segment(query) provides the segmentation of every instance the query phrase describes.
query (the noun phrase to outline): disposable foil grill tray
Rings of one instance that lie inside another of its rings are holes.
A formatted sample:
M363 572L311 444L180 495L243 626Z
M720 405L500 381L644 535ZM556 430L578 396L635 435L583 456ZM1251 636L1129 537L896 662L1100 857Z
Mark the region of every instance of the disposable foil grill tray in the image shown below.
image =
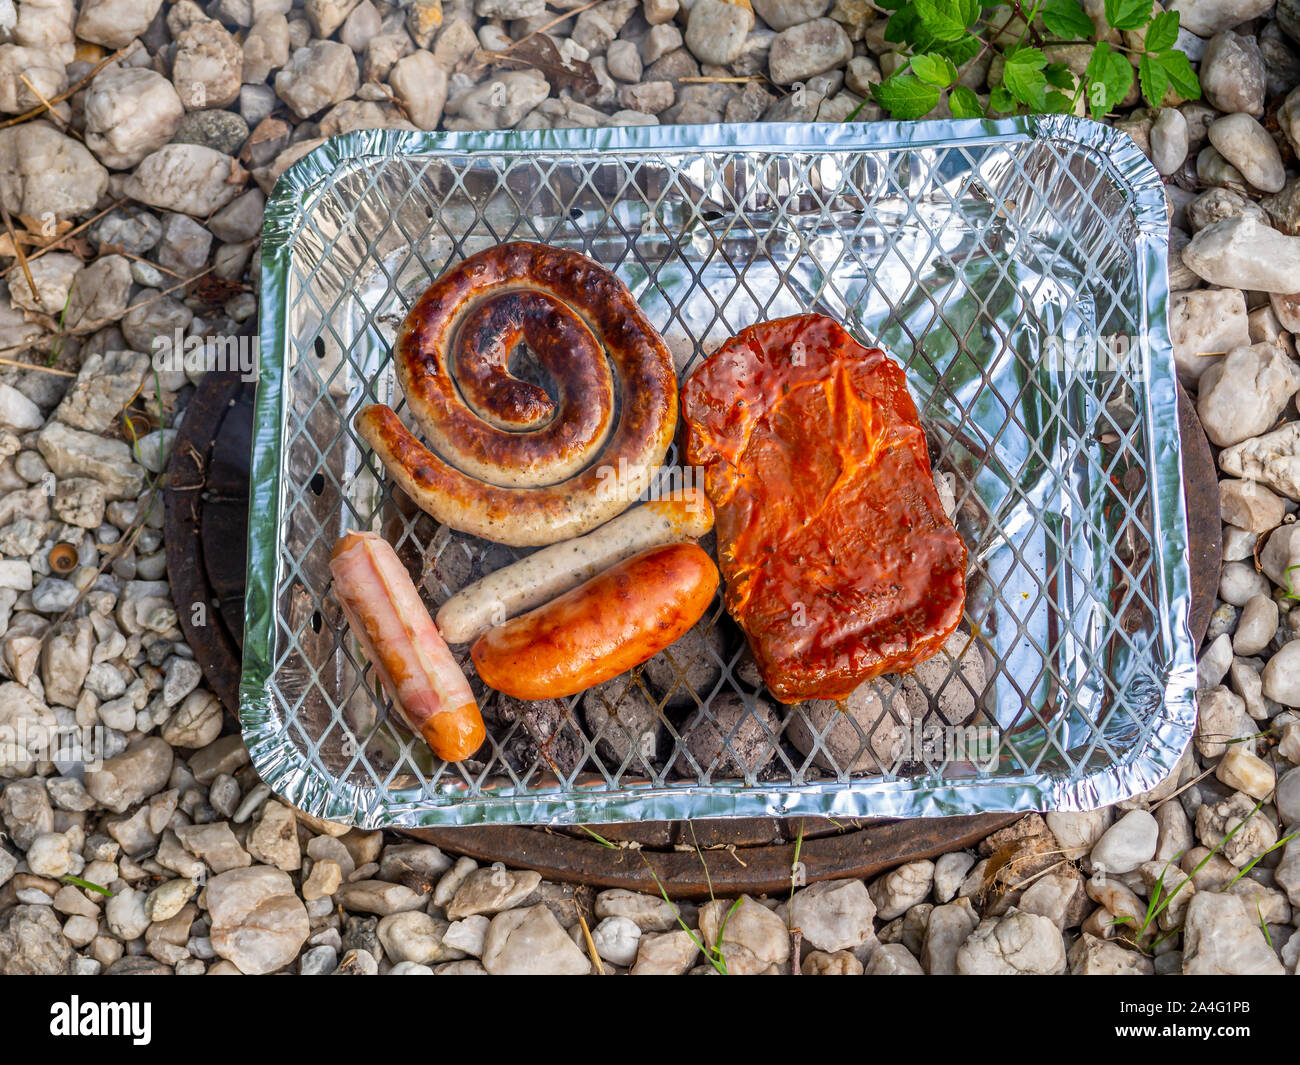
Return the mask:
M256 402L242 724L255 767L270 786L309 813L368 826L503 822L569 823L739 815L926 816L1006 810L1091 808L1151 787L1174 767L1194 727L1194 675L1175 387L1166 321L1167 210L1159 178L1127 136L1081 119L1054 117L994 122L640 128L438 135L384 131L335 137L288 170L268 203L262 255L262 362ZM357 409L376 400L404 410L390 349L406 310L442 270L476 251L515 238L581 250L622 277L671 347L683 380L709 351L747 324L804 311L824 312L902 361L971 560L960 654L913 676L876 682L885 712L866 724L837 706L783 708L758 689L740 634L717 599L694 635L626 679L641 716L622 710L618 692L521 705L484 691L460 647L489 722L490 740L477 760L444 765L399 725L330 595L329 549L348 527L382 530L406 561L430 607L524 552L455 533L399 498L350 424Z

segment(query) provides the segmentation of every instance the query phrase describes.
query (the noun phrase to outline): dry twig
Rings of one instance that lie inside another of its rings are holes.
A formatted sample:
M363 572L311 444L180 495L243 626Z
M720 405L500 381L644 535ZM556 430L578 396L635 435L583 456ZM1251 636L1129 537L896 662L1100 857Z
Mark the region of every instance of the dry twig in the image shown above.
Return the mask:
M602 961L597 951L587 922L580 909L576 913L582 931L586 946L597 975L605 975Z
M26 370L34 370L55 375L71 377L78 376L75 372L42 365L29 363L14 359L4 357L0 357L0 365L4 365L16 367Z
M30 294L34 302L38 300L37 288L26 256L20 244L8 210L3 203L0 203L0 215L3 219L6 231L13 246L18 263L22 269L29 288Z
M50 115L59 125L65 134L73 136L79 140L83 139L81 133L75 129L60 115L54 109L51 103L28 78L24 73L19 72L18 76L32 93L48 111Z
M54 104L69 98L88 84L103 69L112 63L129 55L139 43L137 39L103 59L81 79L64 91L39 106L0 122L0 129L17 125L39 116Z
M733 83L737 84L769 80L762 75L734 76L704 76L688 76L677 79L680 83L702 84L711 83Z

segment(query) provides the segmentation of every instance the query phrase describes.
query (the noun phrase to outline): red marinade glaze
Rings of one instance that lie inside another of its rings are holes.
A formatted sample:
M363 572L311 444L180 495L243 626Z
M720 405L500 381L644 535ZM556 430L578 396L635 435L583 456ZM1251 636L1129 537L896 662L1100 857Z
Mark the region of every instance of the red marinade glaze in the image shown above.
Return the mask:
M682 408L687 425L686 462L704 467L705 489L715 508L720 567L725 578L727 608L745 632L766 685L782 702L845 698L862 683L884 673L905 671L938 651L961 619L965 593L966 548L937 496L923 432L900 366L878 349L866 349L829 317L807 314L749 326L713 353L682 387Z

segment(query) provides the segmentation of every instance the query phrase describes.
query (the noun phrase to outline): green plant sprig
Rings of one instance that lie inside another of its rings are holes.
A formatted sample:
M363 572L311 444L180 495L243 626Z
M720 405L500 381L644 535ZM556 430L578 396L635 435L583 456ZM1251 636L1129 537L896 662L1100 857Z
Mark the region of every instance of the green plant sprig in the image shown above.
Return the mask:
M103 886L69 874L60 878L61 881L70 885L98 893L107 897L113 897L113 892L107 888Z
M1188 875L1166 896L1163 892L1165 875L1184 852L1178 852L1166 863L1153 887L1147 910L1140 926L1135 929L1134 947L1143 950L1141 942L1152 928L1157 919L1168 907L1175 897L1221 850L1263 807L1266 800L1260 799L1248 815L1231 830L1208 852ZM1276 842L1241 869L1223 891L1228 890L1250 872L1256 864L1269 854L1285 846L1300 833L1292 833ZM1143 952L1150 954L1161 943L1183 929L1181 924L1150 944ZM1126 914L1115 918L1111 923L1117 925L1133 924L1132 918ZM1268 938L1267 927L1264 936ZM1262 924L1262 910L1260 914Z
M982 5L981 0L879 0L879 6L891 12L883 37L907 58L907 64L871 88L874 100L896 120L921 118L939 105L945 91L952 116L961 119L1025 113L1074 113L1082 100L1095 120L1113 111L1128 96L1136 76L1142 96L1153 108L1161 105L1170 90L1187 99L1199 99L1202 89L1185 53L1176 47L1180 13L1155 10L1153 0L1104 0L1105 24L1114 30L1144 34L1140 50L1102 41L1095 43L1082 77L1077 77L1065 62L1049 62L1043 46L1087 42L1097 34L1098 27L1078 0L1004 0ZM987 104L968 86L957 84L959 68L994 47L1003 59L1002 81L991 89ZM990 44L1017 18L1025 25L1013 44ZM994 26L988 17L1000 7L1010 12ZM1129 55L1138 56L1136 73Z

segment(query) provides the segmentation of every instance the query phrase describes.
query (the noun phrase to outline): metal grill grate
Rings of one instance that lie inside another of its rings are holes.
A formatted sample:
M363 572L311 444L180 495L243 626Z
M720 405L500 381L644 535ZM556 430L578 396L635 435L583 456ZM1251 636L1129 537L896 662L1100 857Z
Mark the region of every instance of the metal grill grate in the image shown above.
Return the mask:
M771 814L924 815L1095 805L1153 785L1176 763L1195 721L1177 421L1165 317L1165 201L1156 175L1127 138L1089 122L1057 119L905 126L684 128L455 135L356 133L330 142L288 172L269 203L263 262L263 358L256 422L242 721L255 764L270 785L309 812L368 825L601 820ZM409 306L441 271L465 256L511 238L580 249L620 275L670 344L682 379L723 339L759 320L816 309L902 361L971 558L966 616L947 654L904 677L881 678L860 717L830 703L784 708L759 690L740 635L718 600L686 640L604 688L552 703L524 704L484 692L491 756L451 766L437 761L386 714L386 701L329 594L328 549L347 527L380 529L398 549L431 606L523 553L447 530L394 494L350 424L358 407L377 400L404 409L390 363L390 344Z

